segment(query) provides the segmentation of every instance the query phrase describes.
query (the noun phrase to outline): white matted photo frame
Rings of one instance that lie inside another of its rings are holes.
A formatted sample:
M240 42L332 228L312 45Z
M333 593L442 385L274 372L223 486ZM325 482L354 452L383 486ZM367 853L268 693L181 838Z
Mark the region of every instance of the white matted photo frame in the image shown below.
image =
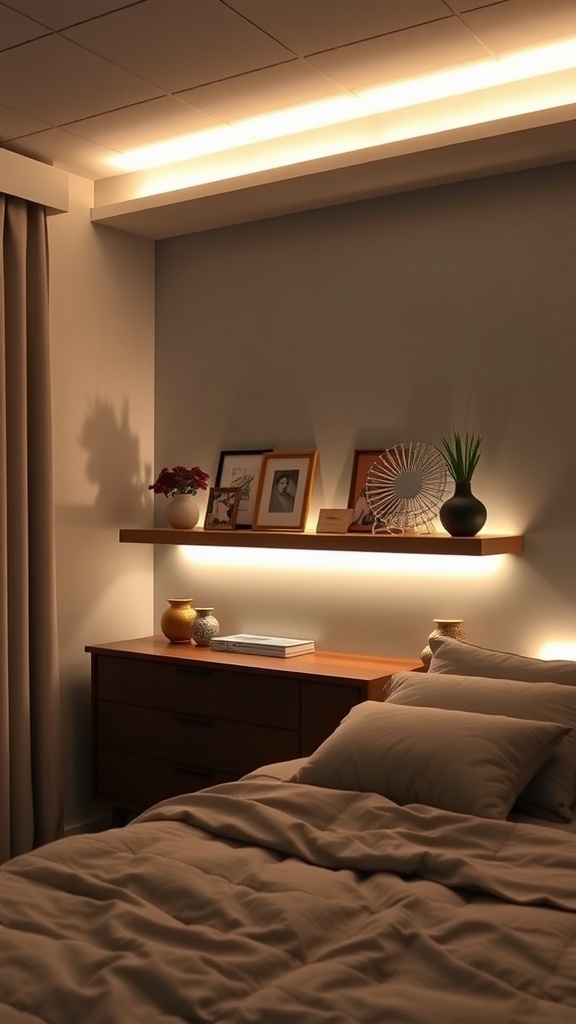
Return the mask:
M365 489L367 475L371 467L387 446L383 445L380 449L372 450L358 449L354 451L348 506L353 512L352 519L347 532L371 532L376 518L367 503Z
M254 527L261 530L304 530L305 526L318 459L318 450L305 450L303 451L274 451L263 455L261 472L255 510Z
M273 449L266 448L255 450L229 450L221 451L215 480L216 486L227 487L236 487L240 489L240 499L236 522L236 529L248 529L252 527L263 455Z
M204 525L204 529L234 530L237 516L241 493L239 488L215 487L210 487Z

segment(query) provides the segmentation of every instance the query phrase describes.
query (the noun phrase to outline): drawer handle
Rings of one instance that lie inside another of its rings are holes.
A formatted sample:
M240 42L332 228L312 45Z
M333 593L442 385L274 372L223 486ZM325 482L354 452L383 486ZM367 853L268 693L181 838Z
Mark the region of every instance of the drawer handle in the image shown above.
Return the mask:
M193 666L195 667L180 667L177 669L178 673L189 676L211 676L214 672L210 669L204 669L199 667Z
M213 772L208 769L197 767L174 764L174 769L177 773L190 776L197 776L205 778L212 776Z
M211 718L206 716L189 714L175 714L174 719L176 722L184 724L191 724L205 726L210 726L214 724L214 720Z

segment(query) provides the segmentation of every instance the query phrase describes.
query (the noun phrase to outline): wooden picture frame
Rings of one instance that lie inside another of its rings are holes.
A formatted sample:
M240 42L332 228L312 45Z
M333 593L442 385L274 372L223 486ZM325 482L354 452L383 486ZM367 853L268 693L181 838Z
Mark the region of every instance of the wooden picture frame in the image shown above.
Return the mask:
M309 507L311 493L318 461L318 453L315 449L302 451L275 451L263 455L262 468L256 502L254 525L257 530L304 530Z
M209 489L208 501L204 525L204 529L217 530L234 530L241 496L240 487L218 487L214 486Z
M250 529L253 522L257 492L261 472L263 455L273 449L266 448L255 450L229 450L221 451L214 485L224 487L236 487L240 489L240 498L236 522L236 529Z
M368 472L380 454L384 451L386 446L382 446L382 448L373 450L357 449L354 452L348 507L354 510L352 520L347 532L371 532L376 519L367 504L364 491Z

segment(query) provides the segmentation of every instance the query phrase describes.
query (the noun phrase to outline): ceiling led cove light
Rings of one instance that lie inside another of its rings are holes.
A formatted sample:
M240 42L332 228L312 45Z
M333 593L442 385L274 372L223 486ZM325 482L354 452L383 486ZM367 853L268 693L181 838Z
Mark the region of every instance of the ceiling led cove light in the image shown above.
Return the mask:
M433 73L358 89L356 93L298 105L130 150L113 158L111 164L121 172L136 172L216 155L231 157L246 147L293 137L299 148L306 133L319 135L318 145L313 148L315 157L353 150L371 145L484 122L493 118L560 107L576 102L576 41L576 37L444 69ZM431 119L429 130L413 124L413 133L396 124L394 132L379 135L371 125L375 116L403 111L417 112L435 102L455 99L470 96L469 106L445 109L445 122L440 116ZM297 162L293 156L285 162ZM364 133L357 131L364 124ZM310 158L307 152L301 159Z

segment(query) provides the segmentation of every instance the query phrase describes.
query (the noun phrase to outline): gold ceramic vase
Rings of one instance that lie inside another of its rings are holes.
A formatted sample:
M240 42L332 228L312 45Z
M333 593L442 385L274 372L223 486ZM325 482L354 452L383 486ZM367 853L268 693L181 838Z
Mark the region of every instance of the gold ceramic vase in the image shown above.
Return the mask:
M462 627L463 619L434 619L435 628L431 632L428 637L428 642L421 652L420 657L424 666L428 668L432 658L432 652L429 642L432 638L441 637L449 637L464 642L468 642L468 638Z
M192 605L192 598L167 599L169 607L165 609L161 617L160 624L162 632L171 643L191 643L191 631L196 618L196 612Z

